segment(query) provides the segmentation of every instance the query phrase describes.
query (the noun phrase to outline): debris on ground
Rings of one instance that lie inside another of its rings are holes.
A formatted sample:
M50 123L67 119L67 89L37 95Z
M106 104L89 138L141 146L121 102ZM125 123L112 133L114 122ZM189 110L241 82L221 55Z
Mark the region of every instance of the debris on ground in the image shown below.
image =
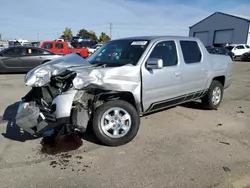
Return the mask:
M244 113L244 111L240 110L241 111L236 111L236 113Z
M80 156L76 156L74 159L71 154L65 153L63 154L53 156L56 158L50 162L50 166L52 166L52 168L58 168L62 170L70 169L71 171L75 171L79 172L82 171L86 171L86 169L91 167L91 165L89 164L84 164L83 165L84 161L79 161L83 159L84 158ZM78 160L75 160L76 159Z
M230 145L230 143L222 141L219 141L219 143L227 145Z
M223 167L223 170L226 172L230 172L231 170L227 167Z
M0 116L0 124L6 123L8 121L6 120L5 120L3 116Z
M217 128L218 127L222 126L222 123L218 123L220 124L217 124Z

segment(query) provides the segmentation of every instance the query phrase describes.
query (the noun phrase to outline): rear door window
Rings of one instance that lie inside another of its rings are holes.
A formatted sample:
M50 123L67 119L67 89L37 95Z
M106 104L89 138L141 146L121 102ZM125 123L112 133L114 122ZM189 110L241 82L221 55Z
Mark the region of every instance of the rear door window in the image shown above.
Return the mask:
M25 55L29 55L34 56L35 55L39 55L38 49L32 48L26 48L25 51Z
M63 43L56 43L56 49L63 49L64 46Z
M180 40L180 43L183 55L184 60L186 64L188 64L197 63L201 61L202 55L199 47L196 41L186 41L182 40L181 42Z

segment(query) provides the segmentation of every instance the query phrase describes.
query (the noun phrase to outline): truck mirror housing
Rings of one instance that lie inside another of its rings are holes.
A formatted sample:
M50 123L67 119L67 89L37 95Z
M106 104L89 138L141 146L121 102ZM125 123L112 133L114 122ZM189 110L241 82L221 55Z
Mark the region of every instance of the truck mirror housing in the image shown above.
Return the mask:
M149 58L147 61L146 66L147 68L154 69L159 69L163 68L163 60L158 58Z

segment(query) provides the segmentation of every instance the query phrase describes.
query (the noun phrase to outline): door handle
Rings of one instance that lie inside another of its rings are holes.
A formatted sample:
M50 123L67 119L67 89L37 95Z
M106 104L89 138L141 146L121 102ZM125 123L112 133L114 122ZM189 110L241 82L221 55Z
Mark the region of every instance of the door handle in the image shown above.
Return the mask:
M175 74L176 77L179 77L180 75L179 71L178 73L177 71Z
M207 72L209 70L207 70L203 68L202 71Z

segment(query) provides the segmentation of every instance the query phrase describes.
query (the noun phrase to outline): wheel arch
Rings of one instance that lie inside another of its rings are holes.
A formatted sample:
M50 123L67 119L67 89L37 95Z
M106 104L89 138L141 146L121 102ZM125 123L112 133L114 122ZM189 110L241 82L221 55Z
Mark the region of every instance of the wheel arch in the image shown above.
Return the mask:
M113 100L123 100L131 104L136 110L140 115L141 111L141 108L138 102L137 103L135 99L134 94L128 91L104 91L95 96L95 100L98 101L103 101L105 102Z
M225 83L225 76L223 76L225 75L217 76L212 79L212 81L216 80L214 81L219 81L224 87Z

